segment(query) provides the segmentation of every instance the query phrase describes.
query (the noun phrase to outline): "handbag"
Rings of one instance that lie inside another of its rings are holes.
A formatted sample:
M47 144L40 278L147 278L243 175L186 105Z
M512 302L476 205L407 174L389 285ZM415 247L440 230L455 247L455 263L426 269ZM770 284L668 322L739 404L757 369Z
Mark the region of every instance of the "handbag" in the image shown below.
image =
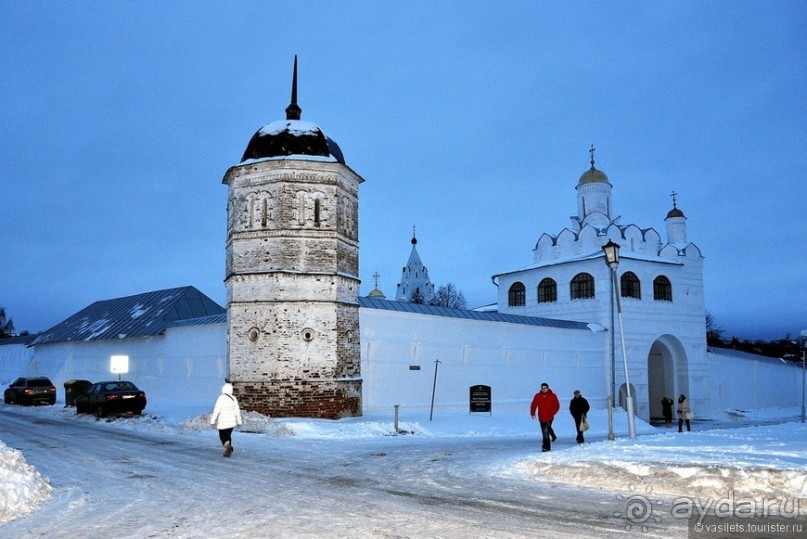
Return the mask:
M580 431L582 432L587 431L590 427L589 423L588 423L586 415L583 415L580 424Z
M690 411L685 413L685 418L686 420L690 420L694 418L695 417L693 412Z

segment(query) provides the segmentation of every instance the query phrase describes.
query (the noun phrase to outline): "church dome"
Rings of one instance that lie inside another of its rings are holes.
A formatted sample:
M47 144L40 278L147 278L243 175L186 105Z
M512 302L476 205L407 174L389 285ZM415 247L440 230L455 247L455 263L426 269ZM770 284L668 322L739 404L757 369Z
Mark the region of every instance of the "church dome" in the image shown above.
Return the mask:
M327 136L317 124L297 119L287 119L269 123L255 133L249 143L243 155L242 160L289 156L293 155L325 157L344 164L344 157L337 143Z
M684 213L679 209L675 207L669 211L666 217L666 218L685 217Z
M592 164L591 168L582 174L579 180L578 185L594 183L610 183L606 174L599 170L595 168L593 164Z
M267 124L255 133L249 143L243 155L241 162L253 159L292 156L310 156L324 158L344 164L344 158L340 148L334 141L327 136L317 124L300 119L302 110L297 103L297 58L295 54L292 85L291 102L286 109L286 120L277 121Z

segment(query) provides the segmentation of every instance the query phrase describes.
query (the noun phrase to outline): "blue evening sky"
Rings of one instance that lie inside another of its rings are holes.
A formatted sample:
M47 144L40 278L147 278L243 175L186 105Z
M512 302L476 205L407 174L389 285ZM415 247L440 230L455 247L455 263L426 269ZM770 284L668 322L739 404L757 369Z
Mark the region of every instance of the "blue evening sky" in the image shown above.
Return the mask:
M643 228L654 227L663 235L673 189L688 220L688 237L705 255L706 305L728 337L775 339L807 328L804 186L807 151L807 3L794 1L625 2L375 2L73 2L1 0L0 5L1 203L0 302L19 330L44 330L94 301L189 284L225 305L224 262L227 187L220 183L228 167L237 164L252 134L266 123L283 118L289 99L293 55L299 55L299 99L303 119L315 122L340 144L349 165L366 179L360 191L360 273L363 296L373 289L373 273L380 273L380 289L391 298L409 255L412 226L417 225L418 250L436 286L453 281L473 307L497 300L491 275L530 265L533 246L543 232L558 234L576 212L576 182L588 165L588 146L596 145L598 164L612 182L615 213Z

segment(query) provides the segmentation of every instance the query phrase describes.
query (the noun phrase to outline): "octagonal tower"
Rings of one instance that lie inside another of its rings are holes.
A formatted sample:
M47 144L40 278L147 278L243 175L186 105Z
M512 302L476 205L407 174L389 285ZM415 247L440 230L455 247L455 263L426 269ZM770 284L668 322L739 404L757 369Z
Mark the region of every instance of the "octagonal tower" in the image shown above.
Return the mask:
M361 415L361 392L358 293L358 187L364 180L346 165L340 148L316 124L300 120L301 110L297 103L297 60L295 56L291 103L286 110L286 120L273 122L258 130L250 141L241 162L227 170L222 182L228 186L226 268L229 379L243 408L274 416L334 418Z

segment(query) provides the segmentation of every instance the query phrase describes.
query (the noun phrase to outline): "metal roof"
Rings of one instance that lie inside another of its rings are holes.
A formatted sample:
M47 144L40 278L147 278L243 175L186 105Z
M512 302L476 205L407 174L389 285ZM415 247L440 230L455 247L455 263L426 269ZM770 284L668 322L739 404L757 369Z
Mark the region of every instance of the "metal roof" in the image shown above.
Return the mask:
M227 315L226 312L221 314L217 314L201 317L172 321L165 327L183 327L207 325L213 324L226 323L227 319Z
M38 336L30 345L74 341L84 341L131 338L158 335L174 321L224 314L227 311L193 286L176 288L156 291L125 297L95 302Z
M724 356L750 360L763 361L778 363L782 363L796 366L800 366L793 361L789 361L783 358L776 358L768 356L764 356L734 349L724 348L711 346L707 346L707 351L714 354Z
M38 334L33 335L29 334L28 335L24 335L4 338L0 338L0 346L5 345L27 345L36 338Z
M360 296L359 301L360 307L392 311L407 312L411 313L483 321L509 323L536 326L569 329L589 329L588 323L520 315L507 314L495 312L475 311L464 309L456 309L437 306L390 300Z

